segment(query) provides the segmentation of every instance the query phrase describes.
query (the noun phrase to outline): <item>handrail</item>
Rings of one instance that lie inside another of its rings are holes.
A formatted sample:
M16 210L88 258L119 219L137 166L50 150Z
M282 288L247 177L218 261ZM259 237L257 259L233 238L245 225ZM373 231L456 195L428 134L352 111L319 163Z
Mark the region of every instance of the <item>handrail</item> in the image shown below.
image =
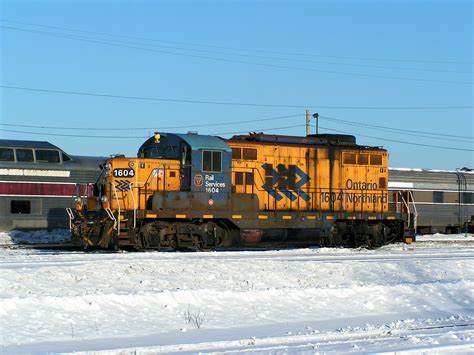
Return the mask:
M410 191L409 192L411 199L412 204L414 209L414 221L413 226L416 233L417 226L417 222L418 214L414 198L413 193L414 192Z
M115 217L110 209L111 208L105 208L105 210L109 218L114 221L113 229L118 229L116 228L117 226L117 221Z
M133 227L136 228L136 219L137 213L136 202L132 187L133 182L130 182L129 187L129 191L130 189L131 196L133 203Z
M409 205L403 196L402 191L398 191L399 194L407 210L408 222L407 228L408 227L410 227L411 223L410 215L411 215L410 207Z
M118 219L117 230L117 234L120 235L120 218L121 214L120 201L119 201L117 192L116 188L114 184L111 184L113 188L114 196L117 202L118 212Z
M69 217L69 229L72 230L72 221L74 217L74 215L71 208L66 208L66 211Z

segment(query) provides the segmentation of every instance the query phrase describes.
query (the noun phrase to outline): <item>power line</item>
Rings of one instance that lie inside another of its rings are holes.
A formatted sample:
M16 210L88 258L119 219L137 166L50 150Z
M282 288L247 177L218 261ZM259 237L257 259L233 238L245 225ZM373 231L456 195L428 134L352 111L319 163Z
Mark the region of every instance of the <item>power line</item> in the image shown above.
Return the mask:
M150 138L147 136L110 136L88 135L50 133L25 131L5 129L0 129L0 131L16 133L28 134L32 135L53 136L65 137L86 138L116 139L143 139ZM358 137L365 137L387 142L393 142L403 144L426 147L459 151L465 151L474 152L474 149L468 149L424 144L390 139L361 134L357 134ZM293 125L289 126L260 129L254 130L260 132L293 128L298 127L302 127L305 125L302 124L298 125ZM353 134L355 133L321 126L318 127L330 131L339 132L349 134ZM232 134L246 133L249 131L220 132L215 134L219 135Z
M4 129L0 129L0 131L33 135L51 136L64 137L87 138L123 139L146 139L150 136L116 136L106 135L108 136L100 135L89 135L75 134L55 133L37 132L17 130ZM253 131L269 131L285 129L300 127L304 126L304 124L298 124L300 125L295 125L279 127L268 128L262 129L256 129ZM244 133L248 133L248 129L244 131L224 132L215 133L215 135L233 134Z
M20 124L16 124L0 123L0 127L1 126L28 128L43 129L66 130L95 131L119 131L142 130L156 130L173 129L209 127L216 126L224 126L237 124L258 122L280 120L278 119L292 118L302 116L305 114L295 114L293 115L280 116L249 120L225 122L217 123L186 125L176 126L150 127L125 127L117 128L113 127L109 128L87 127L89 128L79 127L51 126L26 125Z
M437 145L433 145L418 143L403 141L390 139L388 138L384 138L373 136L361 134L357 134L357 137L363 137L370 138L385 142L393 142L397 143L410 145L427 147L431 148L444 149L458 151L463 151L474 152L474 149L469 149L453 147L441 146ZM354 135L354 132L349 132L347 131L334 129L320 126L318 127L330 131L339 132Z
M465 139L474 140L474 137L454 135L438 133L404 129L397 128L370 124L344 120L332 117L324 116L320 115L319 117L331 121L348 125L365 128L399 133L433 139L440 139L440 137L446 140L462 142L469 143L473 143L465 140ZM458 139L445 138L449 137L462 138Z
M110 138L131 139L135 139L139 138L142 139L147 138L149 137L143 136L113 136L91 135L86 135L72 134L58 133L36 132L17 130L4 129L0 129L0 131L17 133L33 135L49 136L66 137L89 138Z
M303 108L336 109L367 110L438 110L461 109L472 109L474 106L408 106L404 107L388 106L335 106L311 105L296 105L274 104L245 103L241 102L228 102L222 101L200 100L150 97L122 95L104 94L91 92L86 92L59 90L55 90L38 88L14 86L8 85L0 85L0 88L7 89L27 91L48 93L95 97L144 101L172 102L177 103L202 104L236 106L263 107L286 108Z
M345 63L329 61L289 58L264 55L259 55L244 53L245 54L239 53L225 52L213 50L199 49L178 47L166 45L161 45L142 43L120 41L97 37L77 36L64 33L54 33L36 30L21 28L6 26L0 26L2 28L27 32L69 39L90 40L94 43L109 44L121 44L134 46L138 45L142 45L161 48L166 48L175 50L196 52L243 57L248 57L260 59L270 59L274 60L296 62L345 66L367 68L415 71L440 73L463 74L471 74L470 71L445 70L439 69L420 68L400 67L395 67L370 64L350 63ZM108 34L107 36L120 37L124 37ZM88 33L90 31L79 31ZM147 48L139 48L143 50Z
M63 35L42 31L24 29L7 26L0 26L1 28L18 31L34 33L49 36L69 39L86 42L95 43L117 47L122 47L174 55L203 59L207 60L242 64L266 67L282 69L286 69L304 71L332 74L385 79L404 80L422 82L429 82L455 84L468 85L472 85L474 82L466 81L456 81L446 80L428 79L407 77L372 74L357 73L331 70L326 70L302 67L280 65L276 64L264 63L247 61L232 59L212 57L200 55L176 52L140 47L133 45L126 45L109 42L105 42L102 40L95 40L78 37L77 36Z
M283 51L276 51L257 49L250 49L222 46L203 44L199 44L187 42L183 42L164 40L135 36L115 34L93 31L69 28L40 24L8 20L0 20L1 22L32 26L76 32L112 37L123 38L147 41L183 45L187 46L202 47L239 51L259 53L265 53L305 57L315 57L334 58L356 60L387 62L401 62L424 63L453 64L472 64L472 61L438 61L428 60L406 59L394 59L363 57L341 56L328 55L304 53L299 53Z
M107 127L103 128L97 127L76 127L54 126L32 125L18 124L0 123L0 126L41 129L63 130L72 131L70 130L89 131L122 131L157 130L197 128L207 127L224 126L247 123L270 121L289 118L302 117L304 114L296 114L292 115L279 116L263 118L256 118L251 120L231 121L216 123L173 126L147 127L122 127L118 128L114 127ZM320 115L319 117L331 121L348 125L359 127L399 133L433 139L438 139L441 137L445 140L455 141L467 143L472 143L472 142L464 140L444 138L447 137L453 137L473 140L474 137L453 135L432 132L428 132L412 130L376 125L345 120L327 116ZM231 133L242 133L242 131L237 132L230 132ZM226 134L225 132L217 134Z

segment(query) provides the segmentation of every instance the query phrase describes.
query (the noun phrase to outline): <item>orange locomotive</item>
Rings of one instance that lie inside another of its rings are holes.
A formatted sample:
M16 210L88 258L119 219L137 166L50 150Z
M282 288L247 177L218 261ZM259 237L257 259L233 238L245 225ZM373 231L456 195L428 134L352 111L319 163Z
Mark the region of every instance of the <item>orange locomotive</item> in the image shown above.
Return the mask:
M106 161L92 195L85 199L77 199L75 211L70 211L73 240L86 246L99 246L103 248L133 247L139 249L210 249L218 247L281 246L362 246L375 247L404 239L404 214L388 211L388 152L382 148L357 145L354 136L338 135L312 135L300 137L253 134L232 137L226 140L219 137L193 134L156 133L140 147L137 158L116 157Z

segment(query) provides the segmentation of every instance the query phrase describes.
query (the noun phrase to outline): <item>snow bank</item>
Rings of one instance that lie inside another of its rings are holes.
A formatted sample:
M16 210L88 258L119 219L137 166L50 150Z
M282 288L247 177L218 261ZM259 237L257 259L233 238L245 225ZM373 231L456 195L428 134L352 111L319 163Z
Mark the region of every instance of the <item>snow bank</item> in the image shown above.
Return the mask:
M50 231L46 230L22 231L16 230L9 232L0 232L0 245L27 244L60 243L69 242L71 237L69 230L63 229L58 229Z
M434 241L432 242L441 241L470 241L474 242L474 235L472 234L467 233L461 234L445 234L435 233L437 234L417 235L416 237L416 241Z

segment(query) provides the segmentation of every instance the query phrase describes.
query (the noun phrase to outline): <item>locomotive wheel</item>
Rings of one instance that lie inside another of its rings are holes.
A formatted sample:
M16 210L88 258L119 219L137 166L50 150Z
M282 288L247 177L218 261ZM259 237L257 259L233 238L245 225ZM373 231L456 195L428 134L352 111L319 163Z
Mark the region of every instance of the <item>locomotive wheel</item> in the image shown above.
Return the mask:
M97 245L104 249L108 249L110 248L114 250L118 250L118 237L114 231L114 226L112 222L107 222L103 228L101 233L100 235L100 239Z
M146 234L140 232L137 237L137 240L136 249L140 251L143 251L149 248L149 242L147 237Z
M391 222L387 224L388 233L387 231L387 243L392 243L399 240L400 238L400 224L395 222Z
M142 251L145 250L158 247L155 240L155 243L152 238L156 233L156 225L152 222L144 222L136 234L136 243L135 248Z
M386 244L386 240L385 236L381 233L377 232L372 233L368 234L368 249L375 249L383 246Z

